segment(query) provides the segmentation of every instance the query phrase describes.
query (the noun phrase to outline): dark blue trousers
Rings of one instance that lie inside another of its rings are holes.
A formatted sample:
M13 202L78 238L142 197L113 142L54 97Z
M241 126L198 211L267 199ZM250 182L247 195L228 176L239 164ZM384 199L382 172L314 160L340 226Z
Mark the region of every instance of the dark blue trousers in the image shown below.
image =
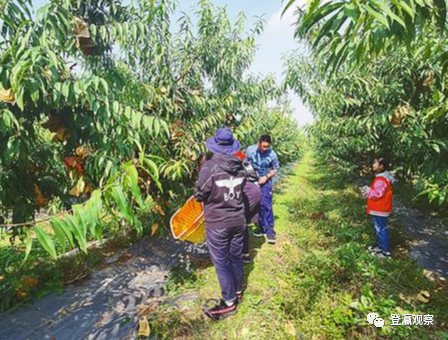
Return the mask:
M380 247L383 252L388 252L390 251L389 244L389 235L387 221L388 223L388 217L376 216L372 216L372 218L377 237L377 242L379 247Z
M242 256L244 239L246 226L232 228L214 229L206 228L207 244L213 264L214 264L221 290L223 300L228 301L232 301L237 298L236 292L242 292L243 280L243 267Z
M261 191L262 195L260 204L259 217L259 225L263 232L268 236L275 236L274 225L273 200L272 184L272 180L268 180L265 184L261 186Z

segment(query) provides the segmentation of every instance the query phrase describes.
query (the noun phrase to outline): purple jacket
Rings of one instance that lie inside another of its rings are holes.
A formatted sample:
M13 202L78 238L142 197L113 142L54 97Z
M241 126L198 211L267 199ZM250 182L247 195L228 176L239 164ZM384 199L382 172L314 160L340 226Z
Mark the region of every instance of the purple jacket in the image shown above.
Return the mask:
M199 202L204 202L204 210L205 224L206 228L216 229L225 228L237 227L245 225L245 209L243 197L243 190L246 182L244 168L241 160L232 155L216 154L210 160L206 161L199 173L198 179L196 183L194 197Z

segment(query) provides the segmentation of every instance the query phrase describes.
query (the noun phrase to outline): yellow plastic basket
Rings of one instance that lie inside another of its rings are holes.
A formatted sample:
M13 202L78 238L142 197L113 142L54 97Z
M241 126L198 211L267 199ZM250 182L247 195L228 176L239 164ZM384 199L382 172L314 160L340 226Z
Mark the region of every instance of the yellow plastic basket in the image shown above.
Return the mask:
M205 231L205 224L202 204L195 201L193 197L190 197L184 205L171 217L170 224L172 234L174 238L183 241L187 241L195 243L200 243L204 242L206 238Z

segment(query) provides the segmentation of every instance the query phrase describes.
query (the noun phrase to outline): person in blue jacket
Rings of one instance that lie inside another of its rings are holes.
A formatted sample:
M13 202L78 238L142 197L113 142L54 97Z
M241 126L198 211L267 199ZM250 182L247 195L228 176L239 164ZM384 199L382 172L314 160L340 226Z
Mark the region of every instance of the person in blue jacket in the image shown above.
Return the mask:
M273 205L272 178L279 172L280 168L278 157L274 150L271 149L271 135L264 135L259 138L258 144L248 147L246 151L247 158L259 175L259 183L261 188L262 196L259 210L258 229L253 235L257 237L262 237L266 235L268 243L275 244L275 239Z

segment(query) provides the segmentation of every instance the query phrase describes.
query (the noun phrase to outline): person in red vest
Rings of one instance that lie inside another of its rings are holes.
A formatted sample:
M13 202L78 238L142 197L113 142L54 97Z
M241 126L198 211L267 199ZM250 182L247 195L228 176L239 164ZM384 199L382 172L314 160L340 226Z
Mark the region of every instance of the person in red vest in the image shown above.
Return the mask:
M395 181L393 174L389 172L390 164L387 158L382 155L374 160L373 169L376 173L373 183L370 187L366 186L361 189L364 195L367 199L367 214L372 216L374 226L377 237L377 244L368 248L370 252L380 258L391 258L389 243L388 218L392 212L393 206L393 194L392 185Z

